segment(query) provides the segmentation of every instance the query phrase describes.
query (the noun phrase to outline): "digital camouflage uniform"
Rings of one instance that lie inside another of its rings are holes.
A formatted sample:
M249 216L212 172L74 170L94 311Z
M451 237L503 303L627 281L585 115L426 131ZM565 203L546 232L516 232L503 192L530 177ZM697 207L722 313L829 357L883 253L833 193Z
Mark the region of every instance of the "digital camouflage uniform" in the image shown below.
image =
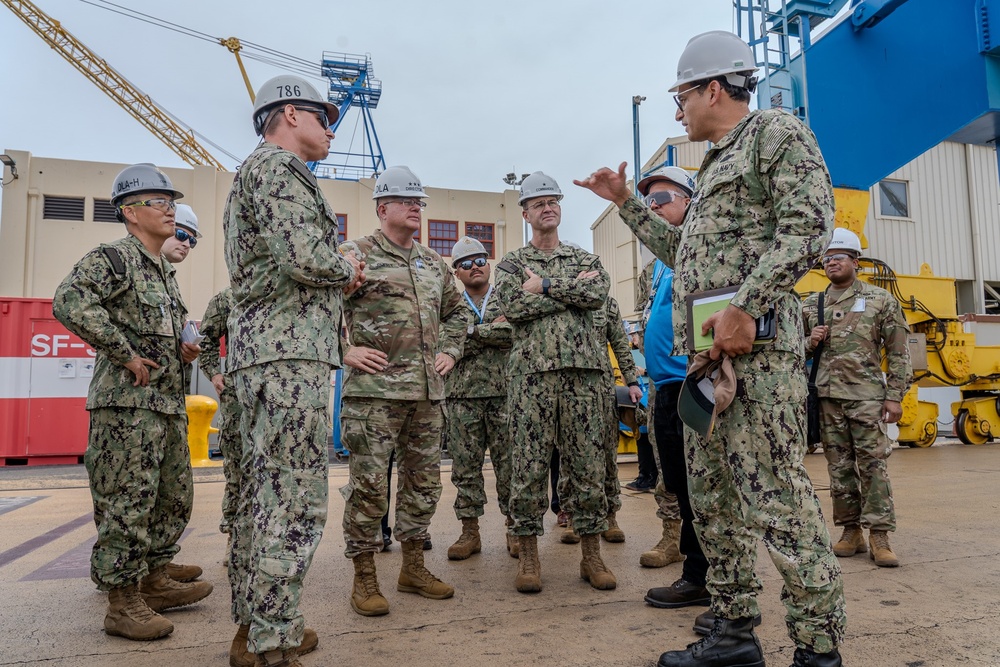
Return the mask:
M542 518L546 510L548 471L554 447L559 449L562 473L572 490L561 502L562 508L570 513L577 535L593 535L607 530L607 499L604 492L604 457L607 401L604 396L607 353L605 332L594 324L596 313L603 310L611 282L597 256L563 243L548 253L531 245L509 252L497 266L496 289L503 312L511 324L513 345L509 361L508 412L513 453L510 516L515 520L510 533L518 536L543 535ZM522 289L528 270L551 281L548 295L529 293ZM577 275L584 271L599 271L599 276L578 281Z
M304 579L322 535L327 513L330 372L341 364L339 326L342 316L342 289L354 280L355 270L336 250L338 227L336 217L308 169L296 155L265 141L240 166L224 212L226 259L233 291L233 304L227 327L227 369L242 409L240 467L246 482L231 530L230 579L233 591L233 621L250 625L248 648L253 653L296 647L302 642L304 623L298 608Z
M188 447L184 386L179 336L187 314L175 279L173 266L162 256L152 256L134 235L93 249L78 262L56 290L53 300L54 317L98 352L85 408L91 412L86 462L98 535L91 555L91 577L102 592L136 584L149 572L170 562L179 550L177 543L189 521L193 502L193 484ZM149 368L149 386L134 387L135 375L123 365L136 355L156 362L160 368ZM106 247L122 259L124 275L117 273L105 252Z
M830 178L812 133L794 117L778 110L752 111L707 152L698 175L698 186L681 229L671 227L633 196L621 206L621 218L655 254L675 269L673 315L676 343L687 350L685 297L693 292L740 285L731 303L756 318L774 306L777 323L776 339L732 360L738 384L732 404L720 415L710 438L685 430L690 492L699 538L710 564L707 583L715 615L727 618L749 618L759 613L756 596L762 585L755 572L756 538L761 538L784 581L783 597L789 634L798 646L820 653L829 652L843 640L845 617L842 577L814 490L802 462L805 452L805 380L800 303L793 290L796 281L813 265L830 240L834 208Z
M447 401L447 448L452 457L452 481L457 491L454 509L458 519L477 518L483 515L487 499L482 471L487 448L496 478L496 486L501 513L507 517L511 482L511 442L509 437L506 406L508 357L511 345L511 326L506 322L494 322L502 313L498 300L492 292L482 299L473 301L477 309L482 311L483 301L488 299L482 321L462 297L474 325L473 334L465 337L463 357L445 378Z
M222 504L221 532L229 533L245 484L239 464L242 451L242 442L240 433L241 409L231 378L227 379L224 390L219 397L220 406L218 425L219 433L218 444L224 459L223 468L225 483ZM201 345L202 351L199 356L199 367L209 379L223 372L220 354L222 338L227 338L228 327L227 323L232 307L233 300L231 287L226 287L209 301L199 328L200 333L206 337Z
M826 291L824 322L831 328L820 358L817 382L820 404L822 442L829 469L834 524L840 526L862 526L878 531L895 531L895 514L887 463L892 446L883 417L883 403L887 400L901 402L910 384L912 370L907 344L909 329L898 301L886 290L858 279L835 300ZM803 317L808 350L808 334L818 323L818 294L812 294L803 302ZM888 362L887 373L883 375L881 365L883 348Z
M341 491L345 499L343 525L347 559L367 552L376 553L382 548L381 519L388 509L387 482L390 455L394 450L399 482L394 528L399 541L424 540L441 493L440 466L445 384L433 365L438 351L460 360L467 327L471 321L447 264L433 251L415 242L409 251L393 245L380 230L369 236L342 245L343 252L353 251L366 262L366 282L344 302L350 345L378 349L388 355L388 368L377 374L346 368L341 417L343 441L350 452L350 481Z

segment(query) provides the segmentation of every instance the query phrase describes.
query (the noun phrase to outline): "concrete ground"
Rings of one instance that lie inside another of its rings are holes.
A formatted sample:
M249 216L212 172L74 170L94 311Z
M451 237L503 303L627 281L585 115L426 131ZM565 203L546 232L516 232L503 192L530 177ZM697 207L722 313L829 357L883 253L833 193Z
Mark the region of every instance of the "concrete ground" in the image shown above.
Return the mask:
M619 579L616 591L595 591L578 577L579 547L559 544L554 515L546 516L546 534L540 541L544 591L534 595L521 595L512 588L517 564L505 552L502 520L494 504L483 519L484 551L464 562L448 562L445 551L461 531L451 508L455 495L445 466L443 498L432 525L434 549L426 554L429 569L458 590L453 600L433 601L394 590L401 556L398 544L376 558L382 589L392 607L390 615L369 619L355 614L348 604L352 567L343 556L340 524L344 502L337 490L347 482L345 466L332 465L328 530L311 569L302 606L308 624L319 632L320 649L302 659L306 667L350 664L419 667L458 665L652 665L661 651L680 648L697 639L689 627L702 607L661 611L642 602L647 588L669 584L681 574L677 564L658 570L639 567L638 556L660 538L652 494L624 493L620 522L628 537L624 544L601 546L606 562ZM845 665L884 666L1000 665L1000 511L1000 445L964 446L948 441L927 449L898 449L889 460L900 524L891 542L904 563L899 569L879 569L864 555L842 560L849 617L847 639L841 648ZM145 644L106 636L102 630L107 597L96 591L88 576L89 550L95 535L85 471L75 467L0 470L0 665L44 665L48 667L227 665L227 650L235 628L229 620L229 590L221 560L226 541L217 529L222 486L220 469L198 470L194 513L178 562L201 564L217 589L207 600L188 608L165 613L177 627L169 638ZM779 578L762 548L758 568L763 581L761 639L769 665L790 665L793 648L785 632ZM823 455L810 455L806 461L828 517L831 513ZM619 476L624 482L636 476L635 462L623 457Z

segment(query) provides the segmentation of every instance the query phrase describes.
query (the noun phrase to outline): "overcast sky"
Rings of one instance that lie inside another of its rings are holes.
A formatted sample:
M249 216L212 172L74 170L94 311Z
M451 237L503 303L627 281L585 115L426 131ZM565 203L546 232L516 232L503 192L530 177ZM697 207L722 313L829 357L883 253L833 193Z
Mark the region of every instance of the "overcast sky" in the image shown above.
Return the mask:
M632 160L632 95L648 97L640 107L642 160L646 161L665 138L684 133L673 119L674 104L666 88L673 82L677 60L689 37L708 30L734 28L732 0L553 0L382 2L300 0L289 3L248 0L114 0L119 4L216 37L233 36L318 63L324 50L370 55L384 91L373 118L387 163L409 165L427 186L500 192L504 174L542 170L557 179L565 194L561 237L592 249L590 226L605 207L597 197L571 184L597 167ZM36 156L127 163L150 161L162 166L185 167L185 163L52 49L7 8L0 8L0 59L4 70L0 126L0 149L28 150ZM250 121L251 103L233 56L224 47L140 22L76 0L33 0L39 7L172 114L242 160L257 145ZM339 129L331 150L349 150L358 111L351 111ZM259 62L246 62L253 87L284 71ZM206 144L230 170L237 163Z

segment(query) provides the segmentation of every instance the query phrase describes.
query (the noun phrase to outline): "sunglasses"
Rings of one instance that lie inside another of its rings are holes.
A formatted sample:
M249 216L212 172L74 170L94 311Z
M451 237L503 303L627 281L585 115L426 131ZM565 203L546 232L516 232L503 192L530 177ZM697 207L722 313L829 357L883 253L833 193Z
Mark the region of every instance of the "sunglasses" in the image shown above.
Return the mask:
M192 234L183 229L177 228L175 231L175 237L178 241L182 242L189 242L191 248L193 249L197 244L197 238Z
M330 126L329 118L325 110L320 108L303 106L294 106L295 109L313 113L317 116L323 129L328 129Z
M651 207L655 204L657 206L662 206L682 197L684 195L679 195L670 191L665 190L648 194L643 200L646 205Z
M487 259L483 257L476 257L478 258L464 260L458 263L457 267L467 271L472 269L473 266L479 267L481 268L487 266Z

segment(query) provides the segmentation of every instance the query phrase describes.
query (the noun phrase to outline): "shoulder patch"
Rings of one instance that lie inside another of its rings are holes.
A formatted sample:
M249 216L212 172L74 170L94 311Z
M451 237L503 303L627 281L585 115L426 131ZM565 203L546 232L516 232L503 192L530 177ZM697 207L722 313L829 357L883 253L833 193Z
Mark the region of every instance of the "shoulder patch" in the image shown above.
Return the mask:
M504 271L511 274L517 274L519 271L518 266L508 260L504 260L497 264L497 269Z
M109 246L106 246L101 249L103 253L111 265L113 271L118 279L124 278L126 274L126 270L123 259L117 249Z
M318 189L318 183L316 177L300 159L296 157L291 160L288 164L289 169L314 189Z
M791 138L793 133L790 127L784 126L780 126L776 127L772 126L767 129L761 142L760 154L763 160L768 161L772 161L777 155L785 143Z

